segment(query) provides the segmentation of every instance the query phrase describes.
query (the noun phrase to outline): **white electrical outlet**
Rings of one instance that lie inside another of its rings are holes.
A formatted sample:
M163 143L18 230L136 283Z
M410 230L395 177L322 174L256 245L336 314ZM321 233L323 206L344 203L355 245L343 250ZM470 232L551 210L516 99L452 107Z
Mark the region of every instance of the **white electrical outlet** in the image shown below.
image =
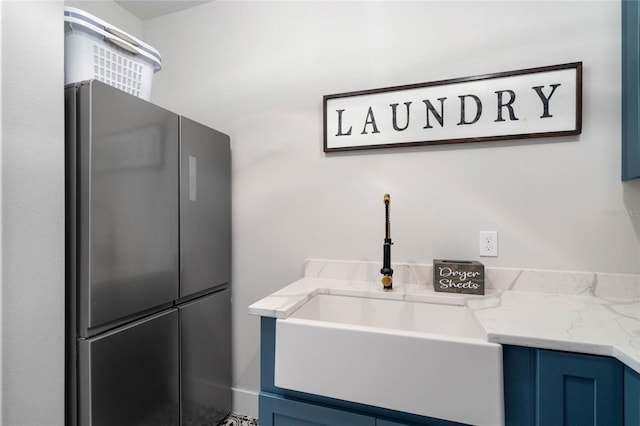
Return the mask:
M498 235L497 231L480 231L479 246L479 252L480 256L489 257L498 257Z

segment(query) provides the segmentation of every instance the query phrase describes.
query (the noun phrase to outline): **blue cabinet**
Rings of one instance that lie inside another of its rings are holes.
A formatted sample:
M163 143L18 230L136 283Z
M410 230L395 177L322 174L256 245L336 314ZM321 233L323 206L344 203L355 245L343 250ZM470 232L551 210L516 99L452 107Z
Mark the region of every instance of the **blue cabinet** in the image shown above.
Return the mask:
M639 57L640 43L640 3L636 0L623 0L621 4L622 14L621 18L622 28L622 133L622 180L628 180L640 177L640 125L639 121L640 111L640 61Z
M429 426L452 425L452 423L424 418L411 421L397 420L389 420L385 418L378 418L375 414L364 412L356 412L343 408L336 408L326 404L292 398L266 392L261 392L259 399L259 418L260 426L418 426Z
M331 407L323 404L311 403L261 391L259 414L260 426L401 426L428 425L432 423L414 422L407 423L378 418L374 416Z
M584 426L640 426L640 375L617 360L607 357L512 346L503 346L505 407L505 422L507 426L539 426L543 425Z
M625 366L624 371L624 426L636 426L640 425L640 374Z
M623 402L623 368L620 362L612 358L543 350L537 350L538 366L537 410L538 424L545 425L583 426L585 425L622 426Z
M372 417L319 405L299 401L285 398L281 396L261 393L260 397L259 416L260 426L335 426L339 425L360 426L376 426L376 419Z
M536 386L535 349L516 346L511 346L503 345L503 364L505 415L505 422L506 426L535 426L535 415L536 407L535 400Z

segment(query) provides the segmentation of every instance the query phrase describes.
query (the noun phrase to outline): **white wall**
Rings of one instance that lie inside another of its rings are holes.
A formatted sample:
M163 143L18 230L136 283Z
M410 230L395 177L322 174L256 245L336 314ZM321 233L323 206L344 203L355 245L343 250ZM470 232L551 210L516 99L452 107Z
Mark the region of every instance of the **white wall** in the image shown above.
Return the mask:
M259 320L247 315L247 305L300 277L304 257L381 261L383 233L383 193L390 192L392 200L393 261L429 263L437 257L477 259L479 230L497 230L500 234L500 257L481 259L489 266L634 273L640 272L640 218L628 213L640 207L640 182L620 183L620 2L294 2L215 2L143 23L144 40L160 50L164 59L163 70L155 76L153 101L227 133L232 137L233 181L234 387L250 394L259 388ZM322 153L322 95L558 64L575 61L584 62L583 133L575 137L385 150L328 155ZM242 406L237 409L248 413L255 406Z
M105 21L123 31L124 31L137 38L142 39L142 23L137 17L133 15L113 1L109 0L65 0L63 5L77 8L95 16L104 21Z
M0 163L2 191L2 288L0 312L2 316L1 373L2 382L0 412L1 424L11 426L55 426L64 424L64 106L63 88L64 70L63 1L0 1L2 69L1 103L2 107L2 154ZM128 33L140 36L142 22L112 2L97 2L77 1L73 4L125 28Z
M4 1L0 4L2 19L2 143L2 300L2 424L10 426L52 426L64 424L64 123L62 2L26 2Z

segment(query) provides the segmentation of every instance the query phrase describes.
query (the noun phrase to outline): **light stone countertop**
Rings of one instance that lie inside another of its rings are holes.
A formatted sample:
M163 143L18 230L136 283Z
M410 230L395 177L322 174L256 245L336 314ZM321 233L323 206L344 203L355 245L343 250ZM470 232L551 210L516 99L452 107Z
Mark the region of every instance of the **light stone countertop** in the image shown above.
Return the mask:
M485 296L480 296L435 292L433 288L433 266L417 264L393 264L394 274L393 291L384 291L380 283L379 263L317 260L306 260L304 268L304 277L251 305L248 312L253 315L280 318L286 318L311 297L318 293L424 302L465 305L470 309L485 331L490 342L614 357L640 374L640 275L531 270L507 268L485 268Z

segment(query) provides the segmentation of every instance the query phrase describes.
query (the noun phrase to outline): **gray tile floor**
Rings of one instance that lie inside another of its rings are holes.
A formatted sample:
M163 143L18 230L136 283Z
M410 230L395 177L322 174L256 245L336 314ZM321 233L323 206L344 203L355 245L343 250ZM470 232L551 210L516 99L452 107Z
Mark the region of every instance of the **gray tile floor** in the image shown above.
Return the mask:
M258 420L254 418L247 416L232 413L219 423L218 426L258 426Z

